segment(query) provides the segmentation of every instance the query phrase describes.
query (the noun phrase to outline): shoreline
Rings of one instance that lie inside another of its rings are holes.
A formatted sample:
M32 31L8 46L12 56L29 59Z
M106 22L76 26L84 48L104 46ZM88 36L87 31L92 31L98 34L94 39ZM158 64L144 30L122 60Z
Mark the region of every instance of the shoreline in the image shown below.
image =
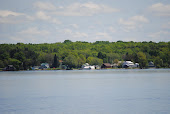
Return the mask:
M154 69L170 69L170 68L142 68L144 69L136 68L112 68L102 69L98 69L90 70L92 69L87 70L79 69L56 69L50 68L52 69L45 69L31 70L13 70L16 71L67 71L71 70L71 71L75 70L80 71L90 71L103 70L141 70ZM0 68L0 72L12 72L14 71L9 71L1 70Z

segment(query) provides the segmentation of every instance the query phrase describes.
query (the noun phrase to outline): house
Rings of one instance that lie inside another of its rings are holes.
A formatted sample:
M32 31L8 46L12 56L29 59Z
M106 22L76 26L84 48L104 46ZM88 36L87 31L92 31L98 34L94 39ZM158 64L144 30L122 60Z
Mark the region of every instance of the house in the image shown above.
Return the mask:
M151 60L148 64L148 67L152 68L156 66L154 64Z
M40 65L39 69L45 69L50 68L48 63L41 63L41 67Z
M132 61L124 61L122 65L122 68L135 68L139 67L139 64L137 63L134 64Z
M134 66L136 68L140 67L139 66L139 63L135 63Z
M15 71L16 69L13 65L9 65L2 70L4 71Z
M32 70L38 70L40 66L34 66L33 65Z
M95 66L92 66L87 63L86 63L82 65L82 70L94 70L95 68Z
M102 68L112 68L112 65L109 63L103 63L101 67Z

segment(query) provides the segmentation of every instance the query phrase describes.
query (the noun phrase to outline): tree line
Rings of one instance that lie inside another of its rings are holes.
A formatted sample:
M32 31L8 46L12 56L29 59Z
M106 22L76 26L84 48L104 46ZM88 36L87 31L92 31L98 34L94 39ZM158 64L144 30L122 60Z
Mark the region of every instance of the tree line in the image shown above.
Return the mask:
M60 42L48 44L49 43L37 44L30 44L32 43L26 44L22 43L12 44L0 44L0 68L4 68L8 65L13 65L19 70L24 70L28 69L33 66L38 66L42 63L49 63L50 67L59 67L60 63L59 64L59 60L64 62L62 63L70 68L80 68L82 64L86 63L87 62L91 65L97 65L101 66L104 63L112 63L110 64L116 63L119 61L132 61L136 63L139 63L141 69L142 68L147 68L148 64L150 61L154 62L155 66L158 68L162 67L166 68L170 67L170 42L160 42L158 43L150 41L151 42L132 42L134 41L127 42L119 41L115 42L103 41L97 41L93 43L79 41L73 42L69 40L65 40L64 42Z

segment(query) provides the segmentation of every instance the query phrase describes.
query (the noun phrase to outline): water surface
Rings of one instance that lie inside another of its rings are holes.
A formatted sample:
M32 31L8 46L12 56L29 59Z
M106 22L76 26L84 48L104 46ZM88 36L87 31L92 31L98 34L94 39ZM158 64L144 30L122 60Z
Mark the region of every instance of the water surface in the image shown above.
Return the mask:
M39 113L70 114L122 114L128 113L133 114L141 113L139 114L166 114L170 113L170 69L147 69L143 70L135 69L131 70L121 69L117 69L115 70L92 70L82 71L84 70L64 71L59 70L57 71L27 71L5 72L0 72L0 113L5 114L12 113L26 113L30 114L35 113Z

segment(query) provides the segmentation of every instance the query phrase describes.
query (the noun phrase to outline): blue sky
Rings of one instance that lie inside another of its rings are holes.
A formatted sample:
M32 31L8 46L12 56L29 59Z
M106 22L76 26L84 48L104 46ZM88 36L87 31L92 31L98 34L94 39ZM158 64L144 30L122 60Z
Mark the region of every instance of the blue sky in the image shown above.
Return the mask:
M68 39L74 41L86 41L90 42L101 41L106 41L115 42L119 40L126 41L152 41L156 42L163 41L167 42L170 41L170 0L0 0L0 43L16 43L20 42L25 43L49 43L62 42Z

